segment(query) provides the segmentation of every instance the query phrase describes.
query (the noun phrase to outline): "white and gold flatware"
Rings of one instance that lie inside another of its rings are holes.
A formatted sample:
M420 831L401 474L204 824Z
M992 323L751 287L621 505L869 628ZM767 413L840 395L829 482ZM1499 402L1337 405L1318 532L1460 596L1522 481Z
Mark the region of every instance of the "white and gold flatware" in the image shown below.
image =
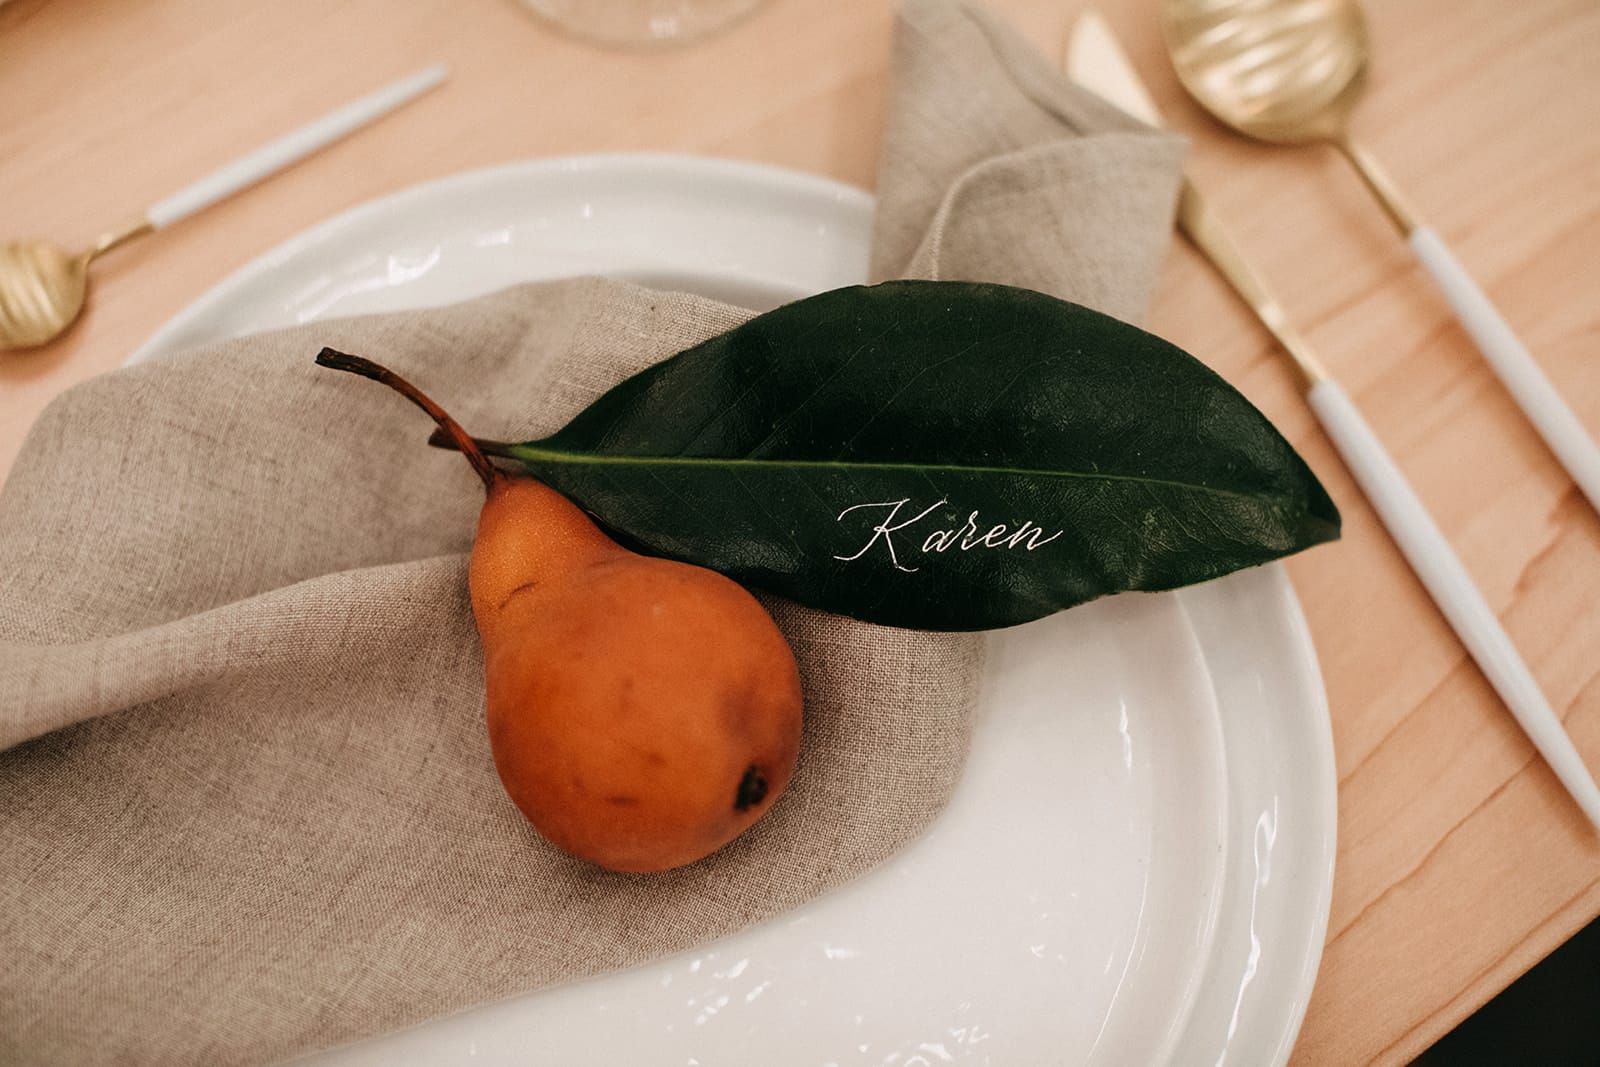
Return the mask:
M1295 363L1305 386L1308 402L1401 551L1462 642L1545 760L1594 826L1600 829L1600 789L1515 646L1444 536L1358 409L1315 357L1306 341L1292 326L1283 309L1232 242L1190 181L1183 181L1177 212L1177 226L1239 294ZM1069 39L1067 70L1073 80L1149 125L1161 125L1160 115L1105 21L1090 10L1082 14Z
M0 243L0 350L30 348L46 344L67 330L80 317L87 295L89 265L94 259L134 239L178 221L252 185L390 113L441 82L448 71L434 65L343 106L221 168L156 203L130 223L99 238L90 248L74 254L46 241L32 240Z
M1218 121L1247 136L1274 144L1325 142L1335 145L1352 164L1405 238L1499 378L1595 509L1600 512L1600 448L1507 323L1434 229L1424 224L1374 157L1351 138L1347 118L1364 87L1371 49L1365 19L1356 0L1161 0L1159 7L1168 50L1181 83Z

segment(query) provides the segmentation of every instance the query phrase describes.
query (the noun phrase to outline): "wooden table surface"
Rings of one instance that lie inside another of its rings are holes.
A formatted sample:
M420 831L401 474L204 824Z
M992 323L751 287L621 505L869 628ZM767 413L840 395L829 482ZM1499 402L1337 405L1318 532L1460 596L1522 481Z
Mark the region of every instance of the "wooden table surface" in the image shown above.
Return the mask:
M44 404L76 382L116 367L145 336L229 272L295 232L366 199L451 172L530 157L648 149L763 161L872 187L883 115L892 9L888 0L776 0L732 31L683 50L618 54L566 40L506 0L275 0L11 1L0 7L0 230L78 245L200 174L322 111L431 61L449 61L451 82L403 113L241 197L98 262L92 311L71 337L43 350L0 357L0 477ZM1210 361L1272 417L1326 482L1346 517L1345 539L1289 563L1318 647L1330 700L1339 774L1339 853L1327 947L1294 1062L1341 1065L1408 1060L1600 912L1600 842L1545 768L1419 586L1316 426L1268 339L1189 250L1175 243L1150 326ZM1225 135L1185 100L1164 61L1150 1L1104 0L1108 16L1175 125L1194 139L1190 170L1407 473L1518 645L1592 767L1600 762L1600 521L1537 439L1346 165L1329 149L1264 148ZM1592 433L1600 430L1600 6L1589 0L1394 0L1370 4L1376 67L1353 126L1491 295ZM994 0L1042 48L1057 55L1078 0Z

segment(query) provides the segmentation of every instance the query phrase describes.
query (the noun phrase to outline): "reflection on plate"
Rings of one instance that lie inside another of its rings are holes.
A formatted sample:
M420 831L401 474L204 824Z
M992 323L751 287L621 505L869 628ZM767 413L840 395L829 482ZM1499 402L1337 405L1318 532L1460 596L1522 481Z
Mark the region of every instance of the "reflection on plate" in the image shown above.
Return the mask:
M1116 597L991 636L991 666L969 768L948 810L925 838L875 872L782 918L696 951L613 976L509 1000L312 1058L326 1067L399 1062L521 1064L532 1051L555 1063L703 1064L795 1064L1283 1062L1305 1009L1325 930L1333 853L1335 780L1325 701L1305 625L1283 569L1273 565L1171 595ZM317 319L451 302L521 281L598 272L762 308L864 278L872 202L862 191L770 168L674 157L622 156L551 160L464 174L371 203L298 236L223 282L152 337L135 360L212 340Z

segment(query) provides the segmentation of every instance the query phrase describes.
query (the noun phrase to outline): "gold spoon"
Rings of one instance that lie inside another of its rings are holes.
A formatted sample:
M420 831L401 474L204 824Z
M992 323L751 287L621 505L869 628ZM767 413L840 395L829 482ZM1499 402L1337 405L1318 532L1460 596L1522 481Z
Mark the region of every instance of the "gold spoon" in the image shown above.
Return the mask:
M133 239L182 219L275 173L394 110L442 81L446 69L435 65L352 102L223 167L152 206L137 220L100 238L90 249L74 255L44 240L0 242L0 350L21 349L44 345L66 331L79 317L86 301L89 265L94 259Z
M1376 160L1349 136L1348 117L1364 86L1370 51L1366 22L1356 0L1160 0L1160 14L1168 49L1180 80L1193 97L1219 121L1252 138L1276 144L1331 143L1349 160L1404 236L1498 376L1596 510L1600 512L1600 449L1493 305L1431 227L1424 225Z
M79 315L87 296L87 269L91 261L114 248L154 229L149 220L142 218L122 229L101 237L92 248L74 255L46 241L20 241L0 244L0 349L21 349L44 345L66 330Z
M1292 328L1284 311L1190 181L1182 181L1177 204L1176 225L1246 302L1299 368L1309 404L1413 570L1516 719L1593 825L1600 830L1600 787L1492 609L1403 474L1352 401L1316 359L1305 339ZM1151 126L1161 126L1161 115L1104 19L1088 9L1080 15L1069 40L1066 69L1073 80Z

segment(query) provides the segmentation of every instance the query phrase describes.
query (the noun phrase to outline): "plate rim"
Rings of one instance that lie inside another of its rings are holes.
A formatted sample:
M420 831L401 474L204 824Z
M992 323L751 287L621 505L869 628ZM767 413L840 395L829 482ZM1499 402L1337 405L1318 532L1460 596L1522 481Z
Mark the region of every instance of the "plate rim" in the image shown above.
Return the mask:
M809 197L865 219L868 231L876 200L867 190L836 180L768 163L667 152L613 152L531 158L460 171L420 182L348 207L294 234L237 267L165 321L124 361L127 366L179 350L176 340L255 281L354 226L442 194L447 196L528 176L627 172L647 178L664 175L723 181ZM1303 930L1306 941L1300 952L1294 990L1286 990L1285 1012L1277 1027L1275 1063L1286 1062L1302 1023L1320 965L1331 907L1337 819L1337 778L1326 689L1307 620L1284 564L1276 562L1179 592L1186 600L1208 597L1207 585L1219 592L1245 581L1264 581L1286 626L1282 635L1293 653L1283 680L1305 700L1304 717L1316 735L1316 781L1299 791L1323 825L1296 832L1317 831L1317 880L1305 902L1311 921ZM1195 627L1203 646L1206 637Z
M875 196L858 186L768 163L665 152L614 152L532 158L473 168L418 182L345 208L293 234L234 268L163 322L122 363L128 367L171 352L185 330L270 271L337 236L342 231L442 194L451 195L476 187L557 173L635 172L642 175L667 174L741 184L755 184L829 202L869 218L875 207Z

